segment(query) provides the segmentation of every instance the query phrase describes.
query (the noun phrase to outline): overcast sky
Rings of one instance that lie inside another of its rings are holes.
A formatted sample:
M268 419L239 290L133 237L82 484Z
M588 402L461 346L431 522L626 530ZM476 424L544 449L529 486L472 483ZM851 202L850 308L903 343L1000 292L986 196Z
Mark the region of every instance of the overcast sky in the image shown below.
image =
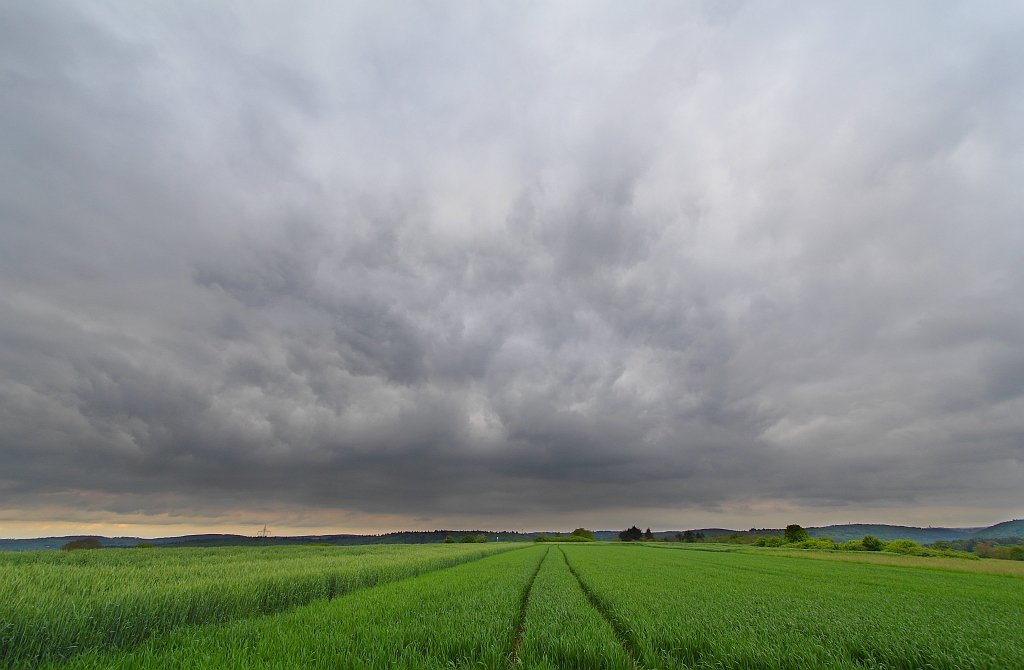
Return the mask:
M1024 515L1024 7L1007 3L229 3L13 2L0 3L0 536L82 531L130 534L238 530L268 523L277 533L418 528L737 527L879 521L920 525L984 525Z

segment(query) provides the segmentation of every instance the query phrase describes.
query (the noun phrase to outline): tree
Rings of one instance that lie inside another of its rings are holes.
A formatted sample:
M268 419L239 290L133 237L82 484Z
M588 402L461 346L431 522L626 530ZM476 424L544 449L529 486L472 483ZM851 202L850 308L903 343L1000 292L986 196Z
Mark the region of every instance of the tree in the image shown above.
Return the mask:
M635 525L619 533L619 539L625 542L634 541L640 541L643 537L643 532Z
M593 532L586 529L582 528L578 528L571 533L572 536L584 537L590 540L596 540Z
M884 543L878 538L871 535L865 535L861 542L862 546L869 551L881 551Z
M696 541L696 536L693 530L688 530L683 533L682 537L682 541L685 542L692 543Z
M784 534L785 543L792 543L805 541L810 539L806 530L797 524L791 524L786 527Z
M454 543L456 542L454 538L450 533L449 535L447 535L443 542L444 543Z
M461 538L460 543L475 543L478 541L476 536L472 535L466 535Z
M651 541L655 540L655 538L650 528L649 528L644 532L643 539L646 541Z
M104 547L99 541L93 538L85 538L78 540L68 542L60 548L67 551L81 549L100 549Z

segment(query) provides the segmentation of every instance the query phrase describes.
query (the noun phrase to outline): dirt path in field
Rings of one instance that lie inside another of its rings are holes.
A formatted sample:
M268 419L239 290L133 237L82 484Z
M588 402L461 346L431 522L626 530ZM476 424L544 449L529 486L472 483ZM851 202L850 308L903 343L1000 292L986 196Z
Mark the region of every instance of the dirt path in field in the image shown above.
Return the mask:
M639 667L628 632L595 595L584 583L569 561L564 551L558 548L570 572L576 580L580 588L589 602L594 608L610 625L623 649L635 667Z
M518 652L521 645L525 627L529 596L534 582L544 562L547 558L550 551L550 547L548 547L533 573L525 586L521 599L516 630L516 634L512 648L511 655L511 661L513 665L519 665Z

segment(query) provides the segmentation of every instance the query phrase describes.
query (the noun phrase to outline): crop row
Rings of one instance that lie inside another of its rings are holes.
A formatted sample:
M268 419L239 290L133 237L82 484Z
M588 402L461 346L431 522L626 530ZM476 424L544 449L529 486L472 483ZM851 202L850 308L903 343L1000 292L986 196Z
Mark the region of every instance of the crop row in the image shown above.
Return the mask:
M525 668L552 668L587 670L622 670L632 668L633 664L608 621L591 605L570 570L563 551L559 548L553 548L544 561L530 592L521 642L516 657Z
M366 590L330 601L321 601L274 616L238 620L225 625L181 629L149 641L137 648L112 654L89 651L58 667L74 668L195 670L213 668L355 668L370 670L390 668L503 668L509 664L521 618L524 597L547 548L529 547L479 561Z
M1024 606L1024 582L1016 577L814 560L740 552L665 551L643 546L596 548L575 545L562 548L583 584L624 634L640 665L652 668L958 668L1021 668L1024 655L1024 629L1019 622Z
M891 565L816 560L775 554L728 551L667 550L646 546L577 544L534 546L297 608L271 616L240 619L225 624L188 627L150 638L137 647L110 652L94 647L53 668L388 668L512 667L533 668L748 668L784 670L791 668L932 668L1017 668L1024 657L1024 631L1017 621L1024 608L1024 581L1020 577Z
M114 550L65 552L0 553L0 667L30 667L42 660L67 658L83 651L134 646L153 635L179 628L283 611L289 608L470 561L514 547L507 545L394 545L354 547L305 547Z

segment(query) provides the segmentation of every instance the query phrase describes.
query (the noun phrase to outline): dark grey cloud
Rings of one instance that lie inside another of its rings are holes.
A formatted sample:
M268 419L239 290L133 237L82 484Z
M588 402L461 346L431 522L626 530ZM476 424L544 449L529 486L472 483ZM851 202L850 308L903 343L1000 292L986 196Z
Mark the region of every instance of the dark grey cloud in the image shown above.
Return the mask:
M0 509L82 505L116 513L210 514L259 506L431 517L536 518L594 510L708 510L777 504L789 509L934 510L943 522L1019 514L1024 454L1024 80L1021 9L1013 5L731 5L377 6L82 5L24 2L0 9Z

